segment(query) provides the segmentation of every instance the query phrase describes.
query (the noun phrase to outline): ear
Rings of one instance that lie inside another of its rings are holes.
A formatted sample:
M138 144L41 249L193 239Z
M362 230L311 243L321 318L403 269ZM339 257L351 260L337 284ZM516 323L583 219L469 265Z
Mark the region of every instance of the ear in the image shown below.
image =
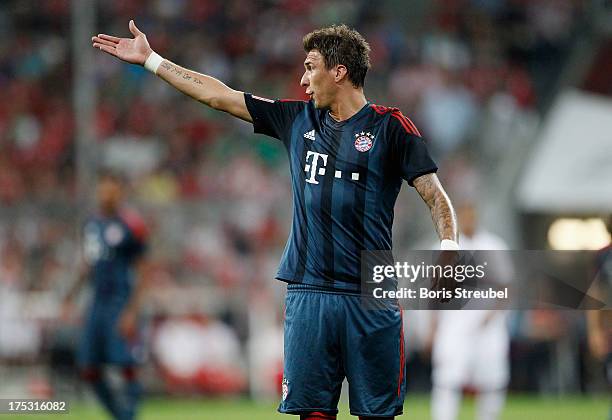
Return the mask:
M347 69L343 64L342 66L341 64L336 66L334 74L334 78L336 83L340 82L346 77L348 73Z

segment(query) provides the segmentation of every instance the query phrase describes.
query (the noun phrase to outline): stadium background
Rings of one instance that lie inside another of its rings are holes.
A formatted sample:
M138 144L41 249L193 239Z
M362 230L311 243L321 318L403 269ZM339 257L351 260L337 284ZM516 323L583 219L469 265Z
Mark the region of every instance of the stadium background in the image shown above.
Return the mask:
M452 200L478 202L483 226L505 238L514 249L596 249L610 241L602 219L612 211L611 137L612 5L609 1L534 0L368 1L73 0L3 1L0 5L0 152L0 397L66 397L73 401L74 418L99 418L102 414L77 380L72 357L79 324L60 322L60 299L75 278L80 223L93 205L95 174L100 167L113 167L129 179L129 202L143 214L151 229L152 289L144 308L143 377L149 397L142 418L276 418L272 412L279 392L282 340L282 285L272 279L288 232L291 207L286 154L275 141L254 135L250 125L213 111L177 93L140 67L127 65L90 48L90 36L102 32L128 37L127 22L133 17L158 53L184 66L218 77L232 87L266 96L300 98L303 54L300 38L315 27L342 22L358 28L372 45L372 67L365 85L369 101L401 107L429 140ZM584 312L537 310L512 314L512 377L506 418L604 419L609 404L599 362L587 351ZM426 418L429 386L426 324L407 313L408 379L411 393L406 405L407 418ZM416 194L405 186L396 206L394 239L397 251L421 248L435 239L427 211Z

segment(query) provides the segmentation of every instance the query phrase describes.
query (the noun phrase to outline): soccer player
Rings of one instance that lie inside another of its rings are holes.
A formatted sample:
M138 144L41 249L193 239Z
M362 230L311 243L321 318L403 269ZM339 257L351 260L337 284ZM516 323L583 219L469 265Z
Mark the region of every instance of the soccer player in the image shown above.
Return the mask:
M476 420L493 420L497 419L503 407L509 375L509 332L506 324L508 312L500 307L487 310L441 310L434 315L432 362L432 380L433 384L432 401L432 420L458 420L463 388L471 385L477 392ZM478 223L477 211L473 202L464 202L457 206L457 212L460 229L460 248L466 250L508 250L507 244L501 238L481 228ZM490 280L499 285L508 282L512 277L512 264L501 252L489 252L485 258L495 260L495 272L487 273L496 277Z
M77 355L77 362L83 378L90 383L99 400L115 419L127 420L135 418L140 392L140 386L136 376L136 365L137 313L142 297L145 283L142 275L146 245L147 229L141 218L135 212L122 208L123 194L122 180L110 172L100 174L97 186L97 197L99 213L90 217L84 225L83 236L83 261L79 278L67 295L64 304L65 315L69 314L71 303L87 278L91 281L93 288L93 297L88 309ZM118 393L112 389L105 377L103 368L107 365L119 366L124 380L123 392Z
M364 95L364 80L369 67L369 45L359 33L343 25L320 29L304 36L305 70L300 82L310 101L273 100L234 90L214 78L184 68L160 56L152 50L145 35L130 20L129 27L134 38L123 38L102 34L92 37L94 47L130 63L142 65L182 92L207 105L252 123L255 131L279 139L288 152L294 201L292 229L277 274L278 279L288 283L284 343L285 359L280 412L300 415L302 419L335 419L343 378L349 381L350 413L363 419L391 419L402 413L405 388L401 308L397 305L386 310L368 311L360 303L360 272L361 250L390 250L394 204L404 180L414 186L431 210L434 223L444 248L457 249L455 217L451 204L435 174L437 167L430 157L424 141L415 125L397 109L371 104Z

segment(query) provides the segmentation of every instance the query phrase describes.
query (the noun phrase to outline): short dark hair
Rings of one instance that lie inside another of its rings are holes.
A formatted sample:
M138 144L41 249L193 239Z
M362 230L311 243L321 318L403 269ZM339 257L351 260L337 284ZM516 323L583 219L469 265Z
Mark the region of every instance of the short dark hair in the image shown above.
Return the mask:
M305 52L316 50L323 56L326 68L330 69L334 66L340 64L344 65L347 69L348 78L355 87L364 87L366 73L370 67L369 55L370 46L359 32L343 24L318 29L304 36L303 40L303 44Z

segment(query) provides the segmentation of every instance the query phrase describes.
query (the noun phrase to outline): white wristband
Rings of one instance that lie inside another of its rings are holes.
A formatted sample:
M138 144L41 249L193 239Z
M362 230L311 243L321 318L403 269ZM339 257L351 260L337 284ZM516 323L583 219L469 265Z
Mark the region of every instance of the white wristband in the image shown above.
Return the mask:
M146 69L153 73L155 75L157 71L164 58L162 57L158 54L154 52L152 52L146 60L144 64L145 69Z
M443 250L452 250L456 251L460 249L458 243L452 240L446 239L445 239L441 241L440 245L440 249Z

